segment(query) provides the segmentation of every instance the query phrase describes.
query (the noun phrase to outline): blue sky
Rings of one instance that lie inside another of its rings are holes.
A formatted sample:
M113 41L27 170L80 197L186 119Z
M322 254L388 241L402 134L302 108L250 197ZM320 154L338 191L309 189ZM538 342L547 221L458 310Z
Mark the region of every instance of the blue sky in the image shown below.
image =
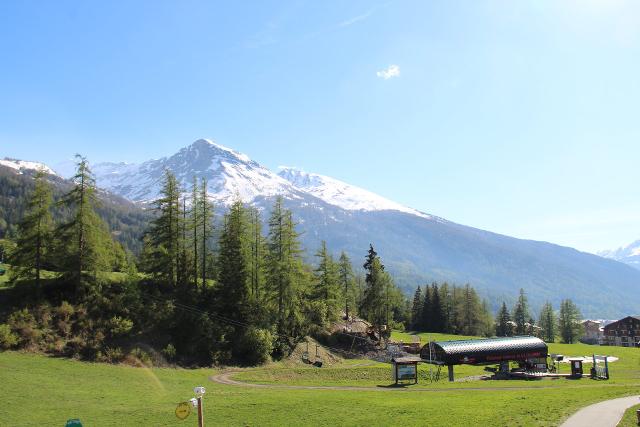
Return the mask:
M55 164L80 151L94 161L140 161L169 155L198 138L206 136L246 154L266 166L293 165L355 184L407 205L465 224L513 236L553 242L589 251L618 247L640 238L640 109L640 2L607 0L563 1L280 1L228 2L198 1L28 1L0 2L0 155Z

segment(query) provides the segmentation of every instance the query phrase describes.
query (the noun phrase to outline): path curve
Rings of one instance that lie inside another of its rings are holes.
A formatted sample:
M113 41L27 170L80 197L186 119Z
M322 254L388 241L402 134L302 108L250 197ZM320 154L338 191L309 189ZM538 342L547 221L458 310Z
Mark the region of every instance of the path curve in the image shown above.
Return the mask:
M243 382L232 378L233 375L243 371L234 370L230 370L209 377L210 380L217 383L232 386L237 386L253 388L272 389L318 390L364 391L399 392L439 392L462 391L506 391L511 390L515 391L522 390L539 390L543 389L558 388L553 386L534 386L496 387L462 387L440 388L431 388L417 387L413 385L409 386L310 386L298 385L276 384L264 384ZM569 388L581 388L590 386L578 386L568 387Z
M604 401L585 407L581 409L565 421L560 427L582 427L586 426L595 427L615 427L619 423L627 409L635 405L640 403L640 395L631 396Z

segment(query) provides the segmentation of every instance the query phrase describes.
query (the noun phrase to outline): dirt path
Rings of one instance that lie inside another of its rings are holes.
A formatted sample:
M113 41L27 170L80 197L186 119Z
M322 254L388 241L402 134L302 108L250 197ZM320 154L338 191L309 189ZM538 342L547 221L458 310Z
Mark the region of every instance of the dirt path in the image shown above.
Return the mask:
M541 386L533 387L529 386L503 387L463 387L441 388L434 388L416 387L415 385L405 386L396 386L392 385L386 386L309 386L297 385L275 384L258 384L239 381L232 378L232 376L240 371L230 370L209 377L210 380L217 383L232 386L237 386L253 388L272 389L316 390L366 391L397 392L439 392L462 391L489 391L530 390L558 388L554 386ZM582 386L574 386L569 388L590 387L587 385Z
M563 423L560 427L582 427L586 426L593 427L615 427L619 423L627 409L639 403L640 403L640 396L634 396L619 398L600 402L586 407L578 411Z

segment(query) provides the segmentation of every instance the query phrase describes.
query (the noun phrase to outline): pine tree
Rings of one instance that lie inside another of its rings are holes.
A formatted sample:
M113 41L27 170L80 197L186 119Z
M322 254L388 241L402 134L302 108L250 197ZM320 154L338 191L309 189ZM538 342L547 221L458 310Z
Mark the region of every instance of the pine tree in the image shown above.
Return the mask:
M554 342L557 334L557 322L555 314L552 306L550 302L546 302L542 307L540 314L539 321L539 326L541 327L541 331L543 339L548 342Z
M430 332L434 332L433 329L433 313L432 294L432 290L427 283L425 287L422 310L422 316L419 330Z
M343 291L343 295L345 304L345 315L347 320L349 320L349 309L355 305L355 284L353 271L351 262L347 254L343 251L339 259L338 268L339 284Z
M500 337L511 336L511 327L509 324L511 318L505 302L503 302L501 307L497 315L496 322L496 335Z
M564 343L574 343L581 337L582 327L580 323L580 319L581 315L577 307L570 299L562 300L560 307L559 324L560 334Z
M366 273L365 278L365 285L363 299L359 311L362 316L369 321L378 332L382 337L382 326L387 325L389 304L387 297L388 283L389 279L384 267L371 244L363 267Z
M46 181L46 174L42 171L38 171L35 177L35 187L27 203L27 209L18 227L17 249L13 252L10 262L17 267L14 270L14 279L24 278L34 280L38 290L40 287L41 271L46 264L49 253L52 228L52 219L50 211L52 204L52 191L50 186Z
M76 173L72 179L74 183L74 188L59 201L72 212L70 220L57 228L58 243L57 256L68 280L75 284L78 291L83 292L84 272L91 272L95 283L98 271L111 270L115 259L116 247L105 223L97 214L95 210L98 203L96 192L95 181L86 158L77 154L77 168Z
M433 332L439 332L439 333L444 331L444 325L445 321L442 302L439 289L437 283L434 282L431 286L431 290L432 320L432 326Z
M526 326L527 320L530 316L528 307L528 303L524 289L520 289L520 292L518 300L514 309L513 320L517 326L515 331L516 335L523 335L527 333L527 329Z
M421 288L422 287L418 286L414 294L411 311L411 329L415 331L419 331L422 318L422 312L423 300Z
M325 241L321 241L321 246L315 255L319 260L318 267L314 270L315 282L316 282L314 292L312 292L312 298L318 300L323 301L327 308L329 318L333 320L338 309L339 295L340 290L338 285L339 279L337 266L332 256L328 253Z

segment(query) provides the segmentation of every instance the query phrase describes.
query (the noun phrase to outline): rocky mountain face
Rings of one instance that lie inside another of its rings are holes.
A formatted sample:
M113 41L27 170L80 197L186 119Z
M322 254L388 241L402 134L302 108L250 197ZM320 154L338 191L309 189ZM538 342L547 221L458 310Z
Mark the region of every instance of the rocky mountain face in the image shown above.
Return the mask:
M462 225L401 205L370 192L332 178L291 168L283 168L277 174L262 166L245 155L202 138L172 156L139 164L117 163L98 163L93 166L98 186L143 206L159 197L164 169L171 170L188 193L194 177L206 178L211 199L218 206L217 213L237 198L258 207L266 218L276 196L283 195L285 206L293 211L310 259L322 240L327 241L329 249L337 255L345 250L357 268L363 263L369 244L373 244L398 284L410 294L418 286L436 280L459 284L472 283L495 308L505 299L511 305L522 287L526 290L535 315L542 304L548 300L558 306L561 299L572 298L587 317L614 318L636 312L640 302L640 271L618 262L549 243L517 239Z
M624 263L640 270L640 239L627 246L619 248L615 250L608 250L599 252L598 255Z

